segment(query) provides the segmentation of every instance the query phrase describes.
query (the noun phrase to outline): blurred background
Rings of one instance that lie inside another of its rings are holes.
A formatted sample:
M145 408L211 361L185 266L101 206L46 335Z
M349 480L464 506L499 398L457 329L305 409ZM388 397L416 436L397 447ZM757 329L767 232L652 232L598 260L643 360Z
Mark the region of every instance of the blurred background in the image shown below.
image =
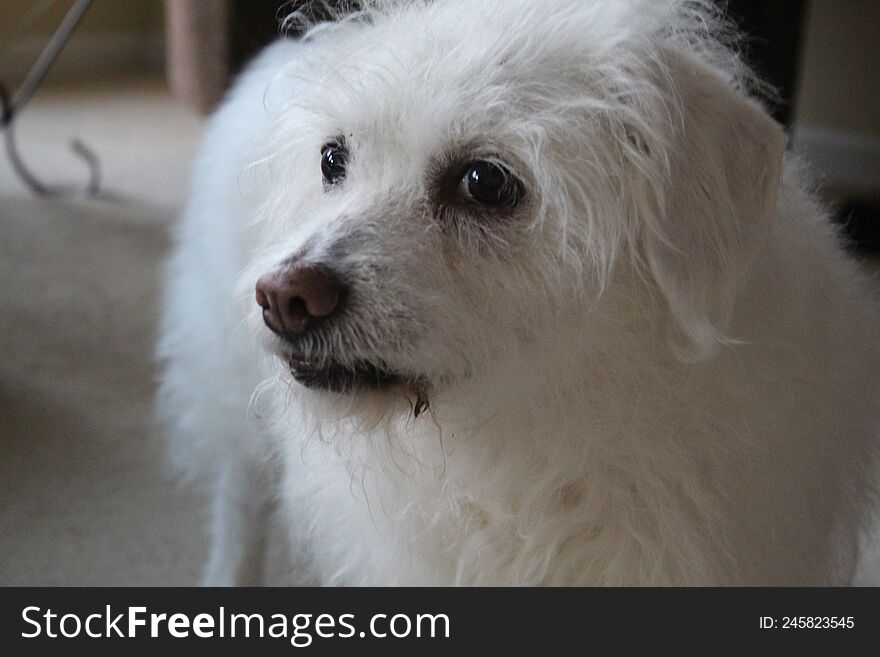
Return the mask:
M184 204L191 161L204 125L204 116L218 102L231 77L256 50L279 34L279 18L291 5L280 0L94 0L36 93L14 118L14 135L23 166L42 184L84 189L90 177L85 163L68 148L71 137L79 138L95 155L101 167L101 190L95 198L50 198L33 194L4 152L0 157L0 585L189 585L197 582L204 549L202 505L196 493L177 488L164 468L161 442L151 414L156 373L151 359L157 314L161 265L168 246L168 229ZM880 3L875 0L732 0L730 10L750 36L748 58L782 92L775 116L789 127L793 149L803 155L866 266L877 268L880 227ZM0 5L0 82L12 96L73 4L68 0L1 0Z

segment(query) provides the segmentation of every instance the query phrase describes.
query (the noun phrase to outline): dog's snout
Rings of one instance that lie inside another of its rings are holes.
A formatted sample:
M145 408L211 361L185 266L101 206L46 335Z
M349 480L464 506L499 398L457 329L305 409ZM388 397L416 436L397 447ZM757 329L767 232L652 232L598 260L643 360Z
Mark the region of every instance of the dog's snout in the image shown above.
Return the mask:
M264 322L274 332L280 334L301 334L307 331L316 319L330 316L338 309L344 289L340 279L331 271L322 267L303 265L296 265L276 268L261 277L256 284L256 300L262 309Z

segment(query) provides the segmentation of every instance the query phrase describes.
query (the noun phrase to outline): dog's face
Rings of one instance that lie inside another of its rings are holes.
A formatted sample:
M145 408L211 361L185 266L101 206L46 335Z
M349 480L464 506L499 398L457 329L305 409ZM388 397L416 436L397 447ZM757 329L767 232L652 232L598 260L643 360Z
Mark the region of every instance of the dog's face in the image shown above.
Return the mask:
M774 187L779 166L763 155L773 124L709 70L692 69L626 25L627 16L600 3L552 3L557 13L521 2L449 0L409 6L318 34L286 74L298 96L276 114L269 158L276 179L265 207L250 283L257 279L257 302L252 311L270 348L285 359L295 380L309 387L344 392L404 384L418 389L447 385L479 375L489 364L518 355L571 321L588 327L597 300L621 270L643 265L679 322L712 325L714 302L692 279L693 268L714 277L735 251L748 245L767 203L761 190ZM696 89L700 123L680 124L691 86ZM722 228L714 224L719 207L746 203L744 218L734 211ZM713 116L714 93L724 105L727 118ZM674 210L678 221L706 222L706 226L678 226L667 215ZM737 129L742 146L723 145ZM682 188L673 181L682 175L695 180ZM696 138L685 133L696 128L706 133ZM736 186L752 185L742 196Z

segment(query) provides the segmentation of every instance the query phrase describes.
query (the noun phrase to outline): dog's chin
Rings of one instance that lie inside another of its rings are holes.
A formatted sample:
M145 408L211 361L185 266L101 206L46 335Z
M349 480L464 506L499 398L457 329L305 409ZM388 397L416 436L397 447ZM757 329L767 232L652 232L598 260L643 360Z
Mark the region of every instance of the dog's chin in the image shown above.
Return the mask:
M310 361L294 355L288 355L286 359L287 365L294 380L308 388L338 393L352 393L362 390L383 391L404 382L404 378L373 363L362 361L352 365L344 365L334 362Z

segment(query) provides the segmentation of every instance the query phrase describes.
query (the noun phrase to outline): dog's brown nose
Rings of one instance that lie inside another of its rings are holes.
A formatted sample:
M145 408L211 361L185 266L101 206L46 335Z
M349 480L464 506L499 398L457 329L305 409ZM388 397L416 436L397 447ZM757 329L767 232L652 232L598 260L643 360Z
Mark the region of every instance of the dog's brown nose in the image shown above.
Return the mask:
M324 268L304 265L276 268L261 277L256 284L256 300L263 310L263 319L267 326L276 334L301 334L306 331L315 319L329 316L337 309L343 289L341 282L333 273Z

